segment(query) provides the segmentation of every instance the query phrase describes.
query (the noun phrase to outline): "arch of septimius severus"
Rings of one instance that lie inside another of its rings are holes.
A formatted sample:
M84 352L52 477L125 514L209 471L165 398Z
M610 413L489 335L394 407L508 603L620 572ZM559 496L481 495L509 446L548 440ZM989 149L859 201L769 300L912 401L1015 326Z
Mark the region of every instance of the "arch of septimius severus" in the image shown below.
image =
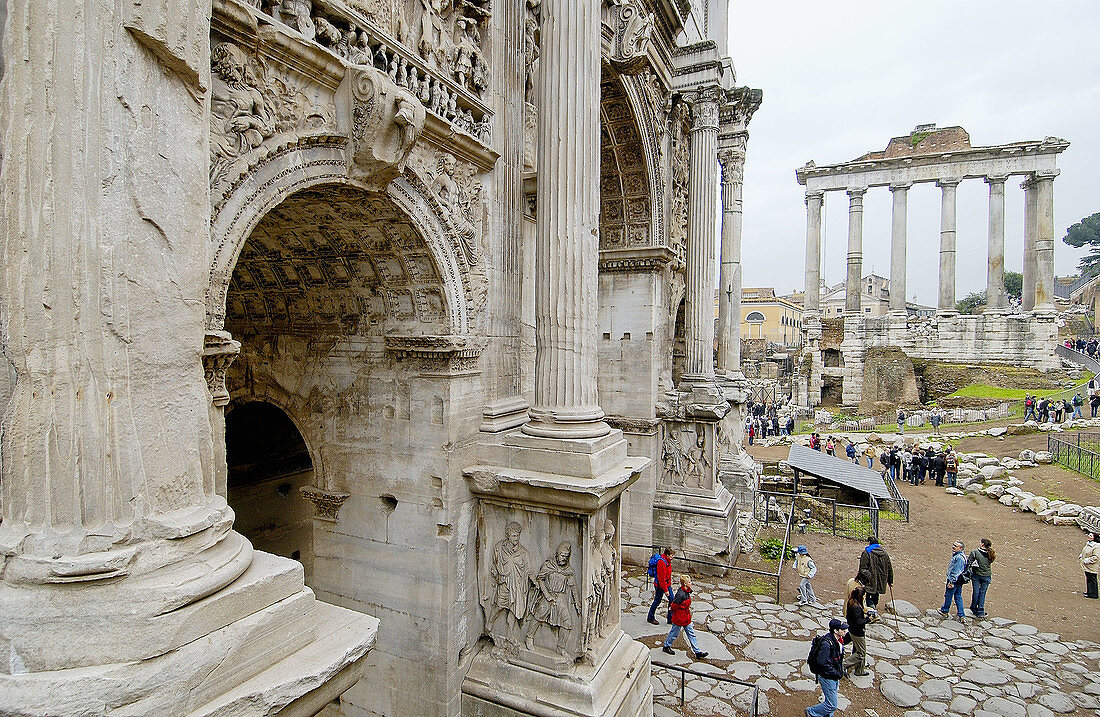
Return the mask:
M901 347L910 357L939 359L950 362L989 362L1045 368L1058 364L1053 352L1057 331L1054 298L1054 234L1053 189L1057 157L1070 143L1053 137L993 146L972 146L967 132L961 127L937 128L933 125L918 125L909 136L892 138L884 151L872 152L850 162L819 166L811 162L796 171L797 182L806 187L807 223L805 297L803 323L806 338L798 401L809 406L820 404L825 376L841 380L841 403L860 404L864 357L868 348L880 346ZM934 183L941 191L937 317L927 325L911 326L906 308L907 192L916 183ZM956 197L958 184L967 179L983 180L989 186L986 310L978 316L959 315L956 309ZM843 341L827 350L838 353L838 359L825 366L820 295L822 212L825 192L846 192L849 202ZM888 188L892 197L891 233L890 310L888 316L865 316L861 304L864 194L876 187ZM1024 239L1022 312L1010 312L1004 285L1005 229L1005 184L1011 176L1022 176L1024 193Z
M727 0L8 0L1 2L3 277L0 295L6 375L0 482L0 713L18 715L651 715L648 651L618 627L623 544L671 543L681 554L714 557L731 550L740 495L753 470L739 448L743 388L737 342L721 339L714 363L716 274L722 338L739 314L741 184L748 125L762 95L737 84L726 46Z

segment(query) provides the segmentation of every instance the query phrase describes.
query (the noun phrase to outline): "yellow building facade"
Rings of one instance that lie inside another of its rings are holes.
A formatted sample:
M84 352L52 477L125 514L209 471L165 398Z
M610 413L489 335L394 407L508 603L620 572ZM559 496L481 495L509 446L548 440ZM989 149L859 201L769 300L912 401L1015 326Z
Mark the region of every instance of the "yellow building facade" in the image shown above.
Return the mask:
M788 298L776 295L774 288L746 288L742 290L742 299L740 325L742 339L756 339L760 338L783 347L796 347L801 345L802 305Z

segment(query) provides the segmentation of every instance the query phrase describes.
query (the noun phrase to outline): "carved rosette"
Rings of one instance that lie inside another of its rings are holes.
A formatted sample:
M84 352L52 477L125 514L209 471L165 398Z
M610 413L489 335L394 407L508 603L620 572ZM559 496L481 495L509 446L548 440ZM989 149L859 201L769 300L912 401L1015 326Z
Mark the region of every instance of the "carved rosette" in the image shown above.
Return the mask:
M233 340L227 331L207 332L204 343L203 359L204 374L211 396L213 405L220 408L228 404L230 395L226 387L226 371L240 353L241 347L240 342Z
M347 493L331 491L308 485L300 488L301 494L315 505L315 519L331 522L337 522L339 510L343 503L351 496Z

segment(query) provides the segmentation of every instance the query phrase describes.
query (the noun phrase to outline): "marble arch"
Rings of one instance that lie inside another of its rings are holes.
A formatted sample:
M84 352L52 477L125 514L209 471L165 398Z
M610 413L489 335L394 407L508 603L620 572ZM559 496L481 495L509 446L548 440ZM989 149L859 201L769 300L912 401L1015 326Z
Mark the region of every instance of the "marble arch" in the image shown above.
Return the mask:
M256 228L268 214L294 195L324 185L345 187L370 193L368 188L348 176L346 153L347 138L340 135L317 134L297 136L257 158L233 180L224 184L225 191L213 193L210 250L212 259L207 294L207 330L219 332L225 325L227 294L234 269L242 250ZM478 277L472 276L473 265L478 263L479 257L468 255L458 231L425 182L410 168L384 188L381 194L400 211L416 229L429 251L440 278L446 314L444 334L465 335L471 330L471 300L477 292Z

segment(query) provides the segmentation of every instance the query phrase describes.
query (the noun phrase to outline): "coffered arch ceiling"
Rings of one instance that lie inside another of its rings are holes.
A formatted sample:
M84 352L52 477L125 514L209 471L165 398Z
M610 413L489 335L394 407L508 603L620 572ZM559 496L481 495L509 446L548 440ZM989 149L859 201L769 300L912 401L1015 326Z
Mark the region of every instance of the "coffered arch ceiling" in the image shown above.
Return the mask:
M440 274L428 246L408 217L384 195L342 185L323 185L294 193L264 216L244 244L232 273L227 297L225 328L235 335L274 333L297 335L321 333L357 335L377 334L400 335L445 334L447 307Z
M641 136L621 81L617 78L605 78L601 85L601 163L600 186L601 200L600 223L600 249L617 249L651 245L652 219L649 179Z

